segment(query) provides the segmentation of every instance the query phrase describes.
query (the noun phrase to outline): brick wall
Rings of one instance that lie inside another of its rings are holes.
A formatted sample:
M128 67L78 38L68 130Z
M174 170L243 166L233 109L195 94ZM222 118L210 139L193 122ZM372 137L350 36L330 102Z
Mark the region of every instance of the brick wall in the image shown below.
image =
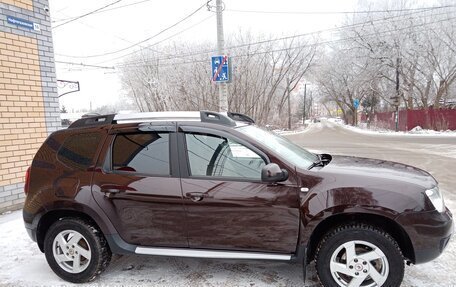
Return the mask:
M20 208L24 200L23 186L25 171L31 163L34 155L49 133L57 130L60 126L59 106L57 93L50 23L50 17L44 9L48 4L48 0L0 0L0 212ZM38 31L17 26L7 23L7 15L22 19L41 25Z
M0 2L11 5L12 6L21 8L29 10L32 10L33 8L33 1L31 0L1 0Z

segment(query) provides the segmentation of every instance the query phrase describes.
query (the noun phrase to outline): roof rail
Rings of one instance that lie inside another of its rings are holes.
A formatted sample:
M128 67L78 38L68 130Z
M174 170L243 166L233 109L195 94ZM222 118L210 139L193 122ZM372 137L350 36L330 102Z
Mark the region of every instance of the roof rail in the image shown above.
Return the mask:
M87 127L93 126L104 125L113 123L115 116L115 114L111 114L107 115L103 115L88 117L84 117L72 123L68 128Z
M208 111L201 111L200 114L201 122L213 123L218 124L229 126L236 126L236 125L235 121L226 115L220 113Z
M249 123L254 124L255 122L252 118L244 114L232 112L228 112L227 115L232 119L236 121L240 121Z
M91 115L87 117L87 115L71 124L68 128L86 127L110 124L123 123L129 123L153 121L198 121L223 125L228 126L236 126L235 120L250 123L254 123L254 120L248 116L238 113L227 112L227 114L209 111L191 112L185 111L179 111L177 112L148 112L144 113L122 114L96 115Z
M184 111L173 111L169 112L144 112L140 113L120 114L115 115L114 120L119 123L137 122L144 121L154 121L158 120L163 121L193 121L200 120L201 116L200 117L200 112Z

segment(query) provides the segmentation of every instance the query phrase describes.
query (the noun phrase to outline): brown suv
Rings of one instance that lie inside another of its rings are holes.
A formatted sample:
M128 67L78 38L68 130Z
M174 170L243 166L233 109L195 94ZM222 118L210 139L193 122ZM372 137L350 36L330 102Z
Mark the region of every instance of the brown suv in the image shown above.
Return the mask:
M27 195L23 215L28 233L44 253L50 266L59 277L72 282L84 282L92 280L108 266L112 253L216 258L283 260L298 260L306 264L315 259L319 278L324 286L399 286L403 278L404 262L417 264L429 261L440 255L447 244L453 231L452 215L445 205L435 179L425 171L398 163L362 158L313 154L283 138L259 128L246 115L231 113L201 112L173 112L99 116L77 120L67 129L53 133L38 151L27 173L25 189Z

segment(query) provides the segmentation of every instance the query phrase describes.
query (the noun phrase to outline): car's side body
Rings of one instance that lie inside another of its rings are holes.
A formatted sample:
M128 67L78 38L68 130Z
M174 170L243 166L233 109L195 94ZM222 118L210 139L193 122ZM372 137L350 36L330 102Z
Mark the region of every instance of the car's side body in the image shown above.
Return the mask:
M107 124L72 128L56 132L47 139L34 158L31 169L27 196L23 212L25 224L29 234L42 250L47 229L58 219L70 216L81 217L94 223L104 235L113 253L123 253L228 258L274 259L279 260L301 259L307 251L307 262L313 259L318 244L328 230L346 222L361 222L384 229L396 240L407 260L412 263L421 263L434 259L443 251L453 231L452 218L448 209L442 213L437 212L423 194L425 189L436 184L435 180L422 170L394 163L335 156L331 167L308 169L297 167L282 159L280 153L265 146L231 126L205 122L173 121L148 123ZM189 155L190 137L200 141L199 136L219 138L241 145L253 152L266 164L275 163L288 172L287 180L273 184L236 176L194 176L190 171L192 163ZM114 168L114 161L120 162L128 160L114 153L113 148L134 151L131 142L142 150L151 140L146 138L132 139L135 134L159 136L167 146L169 173L147 174L125 167ZM388 168L390 175L379 177ZM143 140L144 144L135 141Z

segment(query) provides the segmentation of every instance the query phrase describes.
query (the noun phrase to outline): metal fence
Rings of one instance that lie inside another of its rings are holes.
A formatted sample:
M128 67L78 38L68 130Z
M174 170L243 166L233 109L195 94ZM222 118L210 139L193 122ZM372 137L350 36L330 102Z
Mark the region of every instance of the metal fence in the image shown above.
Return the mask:
M399 123L398 128L402 131L408 131L417 126L427 129L440 131L441 130L456 130L456 109L420 109L418 110L403 110L399 111ZM374 113L371 117L370 121L371 125L382 128L394 130L395 128L395 116L394 112L383 112L379 113ZM367 115L363 115L360 119L364 122L368 121Z

